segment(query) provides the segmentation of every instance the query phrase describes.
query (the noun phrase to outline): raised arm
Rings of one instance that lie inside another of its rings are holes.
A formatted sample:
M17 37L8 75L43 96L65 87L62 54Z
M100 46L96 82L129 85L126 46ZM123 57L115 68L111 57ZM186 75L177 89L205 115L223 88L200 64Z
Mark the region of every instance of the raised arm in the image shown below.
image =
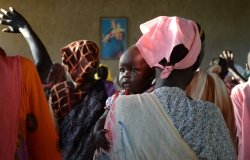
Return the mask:
M53 63L44 45L40 39L34 31L28 22L21 14L16 11L11 7L10 6L8 11L4 9L0 8L0 24L9 26L1 31L9 33L21 33L28 43L29 46L31 50L32 55L34 59L36 67L38 71L42 83L44 83L49 73L49 71Z
M234 65L234 59L233 52L229 50L224 50L220 56L220 57L224 58L227 62L229 68L228 69L229 72L233 74L234 77L240 80L240 83L246 82L247 81L237 70Z

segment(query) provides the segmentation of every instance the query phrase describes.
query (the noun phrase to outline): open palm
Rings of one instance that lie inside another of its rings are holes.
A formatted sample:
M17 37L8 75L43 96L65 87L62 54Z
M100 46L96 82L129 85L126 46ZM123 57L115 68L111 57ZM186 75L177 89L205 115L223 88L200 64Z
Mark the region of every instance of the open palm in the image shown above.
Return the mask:
M5 25L9 26L1 31L5 32L14 33L20 33L22 29L29 27L28 23L27 22L23 16L16 11L11 7L10 6L8 11L5 11L7 10L1 8L0 11L0 24Z

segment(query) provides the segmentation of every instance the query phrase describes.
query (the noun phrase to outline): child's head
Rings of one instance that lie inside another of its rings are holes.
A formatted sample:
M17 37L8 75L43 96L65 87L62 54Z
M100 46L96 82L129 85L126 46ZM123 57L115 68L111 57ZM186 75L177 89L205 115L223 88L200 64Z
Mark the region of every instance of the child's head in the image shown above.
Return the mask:
M122 54L122 55L119 61L119 84L120 84L122 88L127 90L131 93L135 94L144 92L151 87L152 84L151 84L155 77L155 70L154 68L150 68L149 66L144 59L141 54L137 47L134 45L130 47Z
M136 44L142 55L150 67L156 67L157 71L160 71L160 79L167 79L173 70L180 70L185 71L190 69L194 70L194 65L199 57L202 50L202 41L201 37L202 33L200 33L197 23L191 20L179 17L160 16L155 18L140 25L141 32L143 34Z

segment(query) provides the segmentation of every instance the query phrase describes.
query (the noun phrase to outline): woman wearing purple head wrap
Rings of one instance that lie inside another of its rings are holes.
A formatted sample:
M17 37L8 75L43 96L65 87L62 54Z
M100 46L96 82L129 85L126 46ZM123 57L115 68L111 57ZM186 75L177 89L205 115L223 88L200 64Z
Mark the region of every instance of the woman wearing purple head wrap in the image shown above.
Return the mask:
M185 95L184 91L191 80L195 71L199 65L199 61L202 56L201 52L203 47L201 39L204 35L194 21L178 17L173 17L161 16L142 24L140 27L143 34L136 45L150 67L156 67L156 82L154 92L125 96L119 96L115 102L114 116L107 123L112 124L107 127L110 137L106 138L112 141L110 149L107 153L97 158L104 159L187 159L235 159L235 155L233 147L230 140L230 135L219 109L212 104L212 103L194 100Z

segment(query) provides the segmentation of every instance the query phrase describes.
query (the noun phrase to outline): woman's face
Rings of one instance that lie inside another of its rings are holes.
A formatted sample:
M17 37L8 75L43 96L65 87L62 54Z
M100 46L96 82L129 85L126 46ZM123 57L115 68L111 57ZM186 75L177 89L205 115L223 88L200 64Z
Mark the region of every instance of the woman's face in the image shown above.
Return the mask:
M128 90L130 94L135 94L144 92L151 87L151 83L154 78L154 74L153 69L150 68L141 55L139 51L136 46L133 46L128 49L121 57L119 63L119 82L122 88Z

